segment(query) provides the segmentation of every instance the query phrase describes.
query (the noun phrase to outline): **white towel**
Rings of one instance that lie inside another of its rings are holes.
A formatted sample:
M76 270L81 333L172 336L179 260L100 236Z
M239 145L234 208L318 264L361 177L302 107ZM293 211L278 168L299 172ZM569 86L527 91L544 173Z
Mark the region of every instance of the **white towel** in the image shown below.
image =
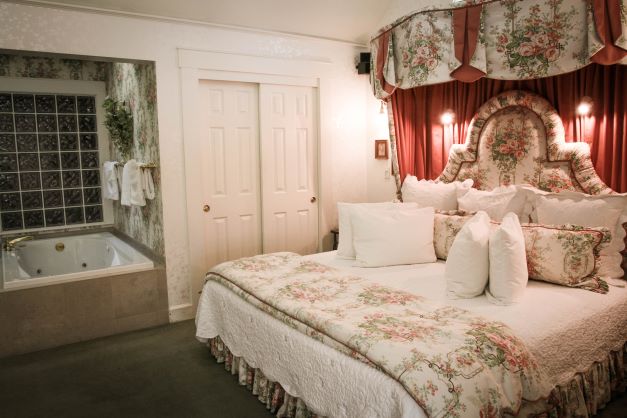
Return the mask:
M142 186L141 172L138 164L134 159L130 159L124 166L122 177L122 185L121 204L127 206L135 205L136 206L145 206L145 201Z
M121 194L122 186L122 182L123 166L119 163L115 165L115 169L117 178L117 181L120 192Z
M150 168L141 168L142 180L142 188L144 192L144 198L151 200L155 198L154 184Z
M119 198L118 175L117 177L116 163L112 161L106 161L103 165L104 185L103 198L113 200L118 200Z

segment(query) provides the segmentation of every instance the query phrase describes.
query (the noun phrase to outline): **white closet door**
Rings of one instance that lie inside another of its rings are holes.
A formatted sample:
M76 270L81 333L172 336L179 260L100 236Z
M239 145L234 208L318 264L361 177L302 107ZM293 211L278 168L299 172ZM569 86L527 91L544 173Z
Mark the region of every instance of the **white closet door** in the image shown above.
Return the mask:
M197 191L203 194L205 205L204 224L197 227L204 230L206 264L208 268L221 262L261 253L261 239L259 157L259 113L258 84L215 81L201 81L200 87L201 91L203 120L202 157L202 190Z
M316 89L311 87L272 85L261 84L260 89L260 112L263 224L263 249L265 253L280 251L291 251L303 254L316 252L318 245L317 158L317 116L315 111L317 98Z

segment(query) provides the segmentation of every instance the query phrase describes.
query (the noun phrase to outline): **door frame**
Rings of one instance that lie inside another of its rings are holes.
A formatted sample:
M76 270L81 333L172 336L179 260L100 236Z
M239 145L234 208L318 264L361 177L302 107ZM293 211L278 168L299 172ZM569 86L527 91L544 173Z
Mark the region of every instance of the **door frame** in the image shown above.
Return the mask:
M246 82L262 84L275 84L317 87L317 122L318 132L317 161L318 183L318 250L322 250L322 243L330 228L323 209L326 202L332 202L331 159L332 148L330 127L333 115L329 112L332 92L330 80L332 76L330 62L236 54L217 51L203 51L178 48L178 61L181 77L181 100L186 192L187 224L191 280L189 281L192 304L171 307L171 311L178 311L177 316L193 317L200 292L204 283L205 268L202 264L204 247L203 228L197 227L203 223L202 196L198 193L199 187L201 156L197 149L198 142L194 140L200 136L202 116L198 107L199 81L204 80Z

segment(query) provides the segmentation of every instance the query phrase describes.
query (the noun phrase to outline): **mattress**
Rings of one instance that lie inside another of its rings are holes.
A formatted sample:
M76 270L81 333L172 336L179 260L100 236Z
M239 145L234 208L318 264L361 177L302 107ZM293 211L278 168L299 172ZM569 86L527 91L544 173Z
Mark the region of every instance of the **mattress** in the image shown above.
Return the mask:
M201 297L197 314L197 336L201 341L220 335L234 355L244 357L251 366L262 370L269 379L280 382L287 392L304 400L311 410L321 415L336 417L425 417L424 413L399 383L369 366L347 356L305 335L254 307L217 282L208 281ZM353 261L337 259L335 252L313 254L307 258L360 276L372 282L421 295L430 299L468 310L490 319L504 322L524 341L554 385L565 383L576 373L588 369L593 362L602 360L610 351L620 349L627 339L627 288L611 286L609 293L604 295L584 290L563 287L530 280L522 302L511 306L494 306L483 296L471 299L450 300L445 297L444 262L379 268L360 268L352 266ZM622 286L626 282L617 280L617 285Z

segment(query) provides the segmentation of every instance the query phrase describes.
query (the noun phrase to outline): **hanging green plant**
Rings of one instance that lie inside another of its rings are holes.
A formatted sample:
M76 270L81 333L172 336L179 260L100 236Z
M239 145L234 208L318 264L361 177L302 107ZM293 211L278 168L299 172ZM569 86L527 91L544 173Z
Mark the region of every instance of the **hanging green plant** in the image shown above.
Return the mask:
M130 157L133 144L133 116L125 102L117 101L107 96L103 104L105 111L105 125L108 130L113 143L125 160Z

